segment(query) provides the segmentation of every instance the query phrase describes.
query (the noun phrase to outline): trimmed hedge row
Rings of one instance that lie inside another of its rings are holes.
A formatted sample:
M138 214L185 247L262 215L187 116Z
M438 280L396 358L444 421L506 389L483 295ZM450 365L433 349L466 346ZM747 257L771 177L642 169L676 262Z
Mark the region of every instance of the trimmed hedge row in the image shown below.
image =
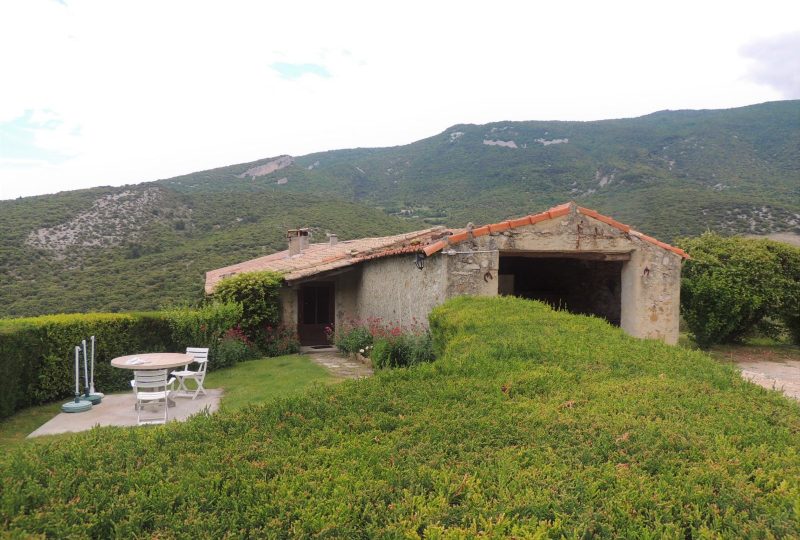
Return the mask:
M26 319L0 321L0 378L4 389L0 396L0 418L7 417L22 408L71 396L74 391L74 347L92 335L96 335L95 372L95 387L104 392L123 389L129 384L130 374L110 366L110 360L115 357L134 353L175 350L168 321L159 313L132 313L128 314L95 314L57 315Z
M223 412L154 428L101 428L77 435L30 443L0 458L0 526L11 537L42 536L64 538L154 537L349 538L775 538L800 537L800 408L782 395L743 381L736 370L701 353L630 337L599 319L556 312L539 303L511 298L474 299L458 298L436 309L431 316L432 334L440 359L413 367L380 371L375 377L319 388L312 393L230 413Z
M55 315L31 318L0 320L0 381L4 388L0 395L0 420L23 408L72 396L74 392L74 347L92 335L96 335L95 370L95 387L101 392L129 389L130 372L110 367L110 359L125 355L151 352L182 351L188 346L202 346L217 347L224 331L234 326L241 315L241 307L235 305L211 305L197 310L177 309L165 312L111 314L104 313ZM222 357L213 362L213 356L208 369L221 368Z

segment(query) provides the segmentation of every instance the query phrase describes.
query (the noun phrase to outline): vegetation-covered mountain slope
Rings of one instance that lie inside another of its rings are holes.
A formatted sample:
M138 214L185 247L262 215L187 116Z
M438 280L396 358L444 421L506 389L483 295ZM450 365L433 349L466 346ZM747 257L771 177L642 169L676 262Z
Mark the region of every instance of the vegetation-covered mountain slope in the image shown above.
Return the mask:
M0 524L13 536L151 537L508 538L790 538L800 536L800 408L778 392L764 389L743 380L734 368L698 352L631 337L599 319L554 312L544 304L506 297L489 299L459 298L433 311L432 330L440 356L434 363L381 372L373 378L318 388L312 394L148 429L100 428L74 436L30 443L0 458Z
M780 231L800 231L800 101L782 101L726 110L664 111L637 118L587 122L500 122L484 125L456 125L438 135L402 147L338 150L293 158L289 156L189 175L162 182L181 191L252 190L269 189L281 192L324 193L383 207L388 213L420 216L431 222L463 227L469 220L477 224L529 213L572 199L611 215L667 241L681 235L697 234L708 229L723 233L763 234Z
M152 183L123 188L102 188L0 202L0 316L19 316L61 312L147 310L171 303L195 302L203 297L204 274L208 270L285 249L285 232L289 227L310 226L316 234L314 241L325 241L325 232L336 232L342 239L392 234L420 227L415 221L391 216L367 206L296 193L281 194L265 191L250 193L223 192L212 195L179 193Z
M338 150L299 157L281 156L123 188L101 188L0 202L0 316L34 315L63 311L153 309L163 302L198 300L204 271L283 248L286 228L309 225L317 228L319 241L327 230L345 238L394 233L440 223L456 226L485 223L542 210L572 198L666 241L711 229L723 233L763 234L800 231L800 101L784 101L727 110L659 112L639 118L590 122L500 122L484 125L457 125L438 135L408 145L389 148Z

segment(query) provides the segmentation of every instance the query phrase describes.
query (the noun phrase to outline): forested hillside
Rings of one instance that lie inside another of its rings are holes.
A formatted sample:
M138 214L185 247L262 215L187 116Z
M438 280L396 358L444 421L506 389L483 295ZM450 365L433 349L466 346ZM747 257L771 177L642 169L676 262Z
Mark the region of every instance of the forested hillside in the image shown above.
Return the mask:
M288 156L166 180L162 183L180 191L245 190L271 189L280 192L325 193L378 206L392 214L420 216L428 222L462 226L468 222L483 223L540 210L573 199L586 206L593 207L667 241L710 229L724 233L764 234L776 231L800 231L800 101L782 101L727 110L685 111L662 111L638 118L588 122L500 122L484 125L456 125L433 137L400 147L330 151L294 158Z
M0 316L15 316L62 312L140 310L153 309L166 304L199 301L203 295L204 274L208 270L285 249L285 229L300 226L312 226L316 241L325 241L327 232L336 232L342 239L390 234L415 229L420 223L389 216L379 210L360 205L301 194L278 194L265 191L247 194L224 192L212 196L183 194L150 183L126 188L102 188L0 202Z
M437 224L463 226L469 221L478 224L536 212L570 199L592 207L667 241L711 229L723 233L761 234L800 231L800 101L783 101L727 110L660 112L633 119L586 122L500 122L484 125L456 125L428 139L392 148L337 150L298 157L280 156L123 188L99 188L0 202L0 317L69 311L151 309L163 303L197 301L201 296L204 271L282 249L286 228L314 226L317 241L324 241L326 232L335 232L342 238L390 234Z

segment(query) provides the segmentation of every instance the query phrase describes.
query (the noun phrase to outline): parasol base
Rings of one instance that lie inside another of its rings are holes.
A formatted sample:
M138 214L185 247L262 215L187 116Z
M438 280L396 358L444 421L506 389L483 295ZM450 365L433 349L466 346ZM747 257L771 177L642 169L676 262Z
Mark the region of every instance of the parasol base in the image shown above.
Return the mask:
M92 407L92 402L84 400L77 401L77 402L73 400L62 405L61 410L66 413L75 413L89 411Z

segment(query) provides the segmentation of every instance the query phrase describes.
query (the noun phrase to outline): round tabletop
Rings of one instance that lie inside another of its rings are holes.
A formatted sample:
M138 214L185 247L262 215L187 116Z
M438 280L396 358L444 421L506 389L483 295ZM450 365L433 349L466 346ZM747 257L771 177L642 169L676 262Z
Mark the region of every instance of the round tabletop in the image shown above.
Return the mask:
M172 368L185 365L195 361L192 355L181 353L147 353L143 354L129 355L115 358L111 361L111 365L118 368L134 370L151 370Z

